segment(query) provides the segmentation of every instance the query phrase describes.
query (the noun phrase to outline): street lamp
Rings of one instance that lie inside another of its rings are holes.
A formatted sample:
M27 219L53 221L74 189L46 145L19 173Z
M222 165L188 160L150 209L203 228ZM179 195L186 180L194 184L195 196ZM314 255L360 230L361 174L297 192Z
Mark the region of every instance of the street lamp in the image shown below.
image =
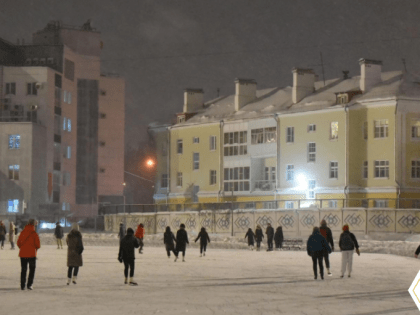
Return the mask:
M125 190L124 192L126 185L126 183L124 182L121 184L124 186L123 191L123 203L124 219L124 231L126 227L126 215L125 217L126 209L126 201Z

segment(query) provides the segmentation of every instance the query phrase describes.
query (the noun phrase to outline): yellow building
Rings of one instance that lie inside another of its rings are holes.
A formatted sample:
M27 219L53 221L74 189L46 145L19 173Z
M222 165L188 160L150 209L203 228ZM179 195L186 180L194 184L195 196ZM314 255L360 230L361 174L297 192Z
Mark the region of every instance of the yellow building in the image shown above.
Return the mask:
M344 77L325 81L316 81L316 74L310 69L293 69L293 87L258 90L255 80L235 79L235 95L225 96L203 103L203 90L185 89L183 112L177 115L177 123L164 128L169 149L166 156L166 166L159 166L156 188L165 185L164 198L161 190L156 190L155 199L156 203L202 203L232 201L249 202L243 207L256 208L298 208L315 206L326 208L357 207L371 207L386 208L390 207L419 208L420 202L420 86L411 74L398 71L382 73L382 61L359 59L361 75L350 77L344 72ZM159 149L157 153L160 157L164 152Z

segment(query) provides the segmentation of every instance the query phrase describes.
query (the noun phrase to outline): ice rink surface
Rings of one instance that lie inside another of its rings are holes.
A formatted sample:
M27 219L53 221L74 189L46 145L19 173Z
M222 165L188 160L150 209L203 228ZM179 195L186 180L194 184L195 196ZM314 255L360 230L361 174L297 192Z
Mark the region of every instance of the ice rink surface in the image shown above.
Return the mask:
M66 263L67 249L58 250L52 245L46 245L39 250L33 291L20 291L20 263L17 250L9 250L9 245L0 251L0 306L1 314L63 315L68 314L114 315L119 314L253 314L357 314L361 315L388 314L420 314L407 291L419 270L420 263L417 259L390 255L362 253L360 257L355 254L352 277L340 279L341 253L335 252L330 256L332 277L325 277L325 281L313 279L312 261L305 251L258 252L243 250L214 249L209 248L205 257L200 258L198 248L187 248L186 263L180 259L175 263L172 256L168 260L164 248L146 247L142 255L136 254L135 280L139 283L138 287L124 285L123 266L117 260L118 246L86 246L83 254L84 266L80 268L77 284L66 286L67 270Z

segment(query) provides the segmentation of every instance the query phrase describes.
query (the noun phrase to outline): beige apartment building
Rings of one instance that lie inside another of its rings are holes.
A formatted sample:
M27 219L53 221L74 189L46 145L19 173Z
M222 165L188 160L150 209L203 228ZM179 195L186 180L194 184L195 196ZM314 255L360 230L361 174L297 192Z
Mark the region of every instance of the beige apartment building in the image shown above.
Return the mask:
M87 23L80 27L68 26L53 20L44 29L33 33L33 43L29 45L14 45L0 38L0 213L27 213L41 215L73 215L88 216L97 214L98 202L122 203L124 175L124 137L125 81L120 77L101 74L100 65L100 56L102 45L100 34Z

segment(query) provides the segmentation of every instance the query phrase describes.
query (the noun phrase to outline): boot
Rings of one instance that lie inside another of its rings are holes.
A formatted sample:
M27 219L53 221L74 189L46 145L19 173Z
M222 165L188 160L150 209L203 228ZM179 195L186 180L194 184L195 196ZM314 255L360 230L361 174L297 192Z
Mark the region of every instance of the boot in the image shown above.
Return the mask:
M185 262L185 258L183 257L182 261Z
M73 279L72 280L73 284L76 284L77 276L73 276Z
M127 284L128 282L128 278L125 278L124 284Z
M328 276L332 276L332 273L331 273L329 268L327 268L327 272Z
M134 282L132 277L130 277L130 282L128 283L132 286L136 286L139 285L135 282Z
M70 285L71 281L71 278L68 278L67 283L67 285Z
M176 255L174 262L176 262L178 258Z
M205 252L204 251L203 256L205 256Z

